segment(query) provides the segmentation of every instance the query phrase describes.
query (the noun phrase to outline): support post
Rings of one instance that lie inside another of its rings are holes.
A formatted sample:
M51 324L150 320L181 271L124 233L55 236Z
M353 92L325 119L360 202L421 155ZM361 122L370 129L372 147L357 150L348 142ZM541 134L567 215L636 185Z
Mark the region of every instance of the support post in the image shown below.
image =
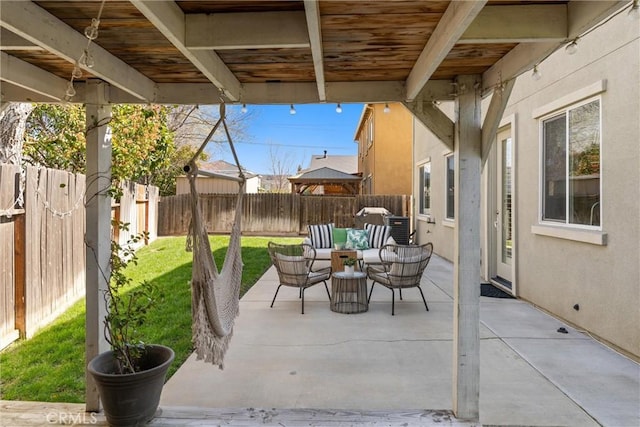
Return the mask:
M111 198L107 191L111 185L111 131L108 125L112 112L107 100L108 84L92 81L87 83L86 121L87 128L86 143L86 223L85 249L86 268L86 364L98 354L109 349L103 333L103 322L106 312L104 301L104 292L107 288L107 280L110 274L111 230ZM86 382L86 411L100 411L99 395L94 381L85 368Z
M455 416L461 419L479 421L480 350L479 329L480 267L480 221L481 157L482 151L480 89L481 80L479 76L460 76L458 80L458 96L456 104L456 124L454 140L455 150L455 237L454 270L453 388L453 409Z

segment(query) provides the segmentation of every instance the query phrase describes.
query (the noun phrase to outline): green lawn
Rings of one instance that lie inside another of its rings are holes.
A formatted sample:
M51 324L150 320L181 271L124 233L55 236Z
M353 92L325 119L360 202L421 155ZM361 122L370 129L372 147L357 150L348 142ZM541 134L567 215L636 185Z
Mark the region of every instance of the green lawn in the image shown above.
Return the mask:
M85 384L85 307L83 298L51 324L29 340L17 342L0 353L0 398L7 400L20 400L75 403L84 402ZM176 356L168 375L172 375L191 353L191 294L189 285L192 254L185 252L185 237L159 238L150 245L138 251L138 266L130 265L128 273L135 283L145 279L157 283L164 293L164 299L151 313L143 332L147 342L167 345L175 351ZM242 237L242 254L244 267L241 290L241 297L259 279L269 266L270 262L266 248L268 241L300 242L295 238ZM228 243L228 236L210 236L211 244L217 266L221 267Z

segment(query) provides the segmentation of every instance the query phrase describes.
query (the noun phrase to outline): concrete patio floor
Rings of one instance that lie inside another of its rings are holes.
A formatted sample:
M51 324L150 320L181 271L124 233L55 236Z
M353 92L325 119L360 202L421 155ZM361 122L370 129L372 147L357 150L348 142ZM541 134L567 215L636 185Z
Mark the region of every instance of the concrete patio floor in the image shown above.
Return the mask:
M305 292L305 315L300 315L300 301L296 289L282 287L273 308L268 307L278 284L276 271L272 267L242 299L232 341L222 370L191 357L165 385L160 407L217 408L263 408L372 411L376 413L424 410L450 410L452 406L452 349L453 277L452 264L434 255L423 277L423 287L430 311L426 312L417 289L405 290L403 302L396 299L396 315L391 317L391 292L376 285L368 312L357 314L341 314L330 311L326 292L321 284ZM547 426L596 426L631 427L640 425L640 365L523 301L481 297L481 360L480 423L484 425ZM558 327L566 327L568 334L557 333ZM417 421L415 425L430 425L425 421ZM433 424L448 425L437 419Z

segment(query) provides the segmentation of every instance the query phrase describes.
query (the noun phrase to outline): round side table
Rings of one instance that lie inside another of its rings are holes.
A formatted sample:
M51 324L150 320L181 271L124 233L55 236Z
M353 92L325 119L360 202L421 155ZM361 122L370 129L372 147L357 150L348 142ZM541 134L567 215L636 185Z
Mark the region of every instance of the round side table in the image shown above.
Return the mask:
M332 311L340 313L359 313L368 311L367 292L367 287L366 274L362 272L355 272L352 274L347 274L343 272L336 272L332 274L332 287L330 307Z

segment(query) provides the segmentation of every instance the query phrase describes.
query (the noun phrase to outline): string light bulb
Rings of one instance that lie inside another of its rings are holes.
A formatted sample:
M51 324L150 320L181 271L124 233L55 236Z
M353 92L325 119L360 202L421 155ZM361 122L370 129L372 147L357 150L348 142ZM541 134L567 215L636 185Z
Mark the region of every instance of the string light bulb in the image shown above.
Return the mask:
M93 41L97 39L99 33L98 29L100 24L100 20L106 0L101 0L100 7L96 18L92 19L91 24L84 29L84 34L87 39L87 44L80 57L75 63L71 75L65 94L64 102L70 102L72 98L76 95L76 91L74 87L74 80L82 77L82 71L81 66L89 68L93 68L95 65L95 61L93 57L89 52L89 49Z
M390 112L390 108L388 103L385 103L385 105L383 111L384 113L388 113Z
M570 55L572 55L576 53L578 49L578 47L577 43L578 39L577 38L573 40L565 47L566 52Z
M247 108L246 104L243 104L241 108L241 113L245 113L247 112Z
M538 69L536 64L533 69L532 76L533 80L537 81L541 79L542 75L540 71Z
M640 1L638 0L633 0L631 7L628 12L627 14L628 18L632 20L636 20L640 19Z
M98 29L100 22L101 21L97 18L93 18L92 21L91 25L86 27L84 31L84 33L87 38L88 39L93 41L93 40L97 39L98 35Z
M73 81L69 81L67 85L67 88L65 93L68 98L72 98L76 95L76 91L74 87Z
M72 72L72 76L74 79L78 79L82 77L82 71L81 69L78 61L76 61Z
M81 64L89 68L93 68L95 64L95 62L92 55L90 54L88 49L85 49L79 61L80 63Z
M336 107L336 113L340 114L343 111L340 103L338 103Z
M296 114L296 110L293 104L290 105L290 109L289 111L291 115L295 115Z

